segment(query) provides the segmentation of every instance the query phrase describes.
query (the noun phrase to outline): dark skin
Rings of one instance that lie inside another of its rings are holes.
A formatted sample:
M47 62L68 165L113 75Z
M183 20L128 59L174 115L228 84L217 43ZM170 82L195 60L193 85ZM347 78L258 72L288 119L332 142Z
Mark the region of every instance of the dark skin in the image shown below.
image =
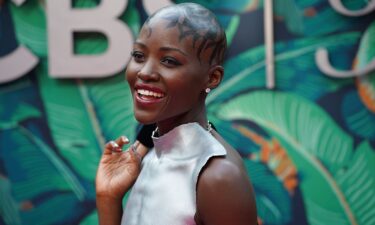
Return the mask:
M216 157L211 159L202 173L198 181L197 190L197 210L195 218L197 225L243 225L250 225L257 224L257 215L254 195L253 190L241 157L216 131L212 131L214 137L225 147L227 154L225 157Z
M128 65L127 70L127 80L133 92L134 111L136 119L143 124L156 123L159 129L159 134L165 133L179 125L190 122L198 122L204 127L206 123L205 102L206 93L203 91L208 87L213 88L218 85L222 77L223 69L220 65L211 66L207 60L201 60L197 56L197 48L193 48L193 36L187 36L181 39L178 26L170 27L170 21L164 19L170 12L165 12L159 14L148 21L147 26L142 29L138 38L135 42L133 49L133 58ZM143 89L148 90L152 90L163 96L157 104L152 103L154 99L139 94L138 92ZM212 50L208 49L200 55L207 58L211 56ZM206 77L201 75L206 73Z
M158 127L158 132L160 136L183 123L198 122L202 127L206 127L207 121L205 104L206 88L215 88L220 84L224 71L221 65L225 44L225 37L210 13L199 8L190 8L184 5L182 10L173 7L160 11L147 21L143 27L133 47L132 58L127 67L126 77L133 95L135 117L140 123L147 124L156 123ZM197 210L194 218L198 225L219 225L223 224L240 225L257 224L255 200L252 188L241 158L235 150L227 144L218 133L212 131L213 136L226 148L227 156L211 158L200 174L197 186ZM117 145L107 144L96 176L97 205L100 225L120 224L122 213L121 201L123 197L135 181L140 172L140 166L141 160L146 153L146 147L137 143L136 152L131 151L121 152L122 146L129 142L122 138L118 138ZM187 20L186 14L199 20Z
M148 149L137 141L133 144L136 150L135 152L130 149L122 151L123 146L129 143L129 141L126 137L122 136L115 141L108 142L105 146L102 157L99 164L96 177L96 198L99 220L99 224L104 225L117 225L121 223L122 209L122 200L125 194L131 187L140 173L140 167L141 161L147 152Z

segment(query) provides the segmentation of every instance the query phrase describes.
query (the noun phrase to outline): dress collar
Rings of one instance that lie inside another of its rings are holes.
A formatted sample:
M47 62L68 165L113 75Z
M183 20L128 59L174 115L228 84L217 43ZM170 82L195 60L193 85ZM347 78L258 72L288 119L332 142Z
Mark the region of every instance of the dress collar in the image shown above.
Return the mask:
M194 122L192 123L183 124L174 128L168 132L159 137L153 137L154 147L156 154L158 158L163 157L174 159L186 159L193 158L197 157L202 154L207 150L212 149L218 149L220 148L225 151L221 145L210 133L197 123Z

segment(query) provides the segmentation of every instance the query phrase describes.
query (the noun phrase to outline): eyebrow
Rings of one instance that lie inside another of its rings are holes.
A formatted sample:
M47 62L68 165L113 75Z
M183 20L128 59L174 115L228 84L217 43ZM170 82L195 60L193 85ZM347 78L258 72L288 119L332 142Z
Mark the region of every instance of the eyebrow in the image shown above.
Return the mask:
M141 42L137 41L136 42L135 40L134 45L139 45L144 48L146 48L146 45Z
M188 54L184 52L179 49L171 47L161 47L160 50L163 51L175 51L179 52L184 55L187 56L188 56Z
M164 46L166 47L160 47L160 50L163 51L176 51L186 56L188 56L188 54L179 49L172 47L168 47ZM147 46L141 42L137 41L136 40L134 44L135 44L142 46L140 47L147 48Z

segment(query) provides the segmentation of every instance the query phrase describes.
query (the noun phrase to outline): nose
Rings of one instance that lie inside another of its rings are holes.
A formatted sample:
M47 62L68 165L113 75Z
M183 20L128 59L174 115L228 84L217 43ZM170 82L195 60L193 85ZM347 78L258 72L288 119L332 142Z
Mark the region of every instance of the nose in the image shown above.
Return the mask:
M149 61L147 61L139 71L138 70L137 77L140 79L146 82L153 81L158 81L160 77L160 76L158 72L156 67L153 62Z

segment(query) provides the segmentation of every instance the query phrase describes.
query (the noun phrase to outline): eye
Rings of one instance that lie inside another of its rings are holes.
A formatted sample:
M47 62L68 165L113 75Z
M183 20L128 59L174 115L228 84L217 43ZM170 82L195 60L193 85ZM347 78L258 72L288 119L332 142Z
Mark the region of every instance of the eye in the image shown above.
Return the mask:
M132 58L133 57L136 62L143 62L144 60L144 53L143 53L139 51L132 51L131 54Z
M172 57L166 57L162 59L161 62L163 64L167 66L168 67L173 67L182 65L178 60Z

